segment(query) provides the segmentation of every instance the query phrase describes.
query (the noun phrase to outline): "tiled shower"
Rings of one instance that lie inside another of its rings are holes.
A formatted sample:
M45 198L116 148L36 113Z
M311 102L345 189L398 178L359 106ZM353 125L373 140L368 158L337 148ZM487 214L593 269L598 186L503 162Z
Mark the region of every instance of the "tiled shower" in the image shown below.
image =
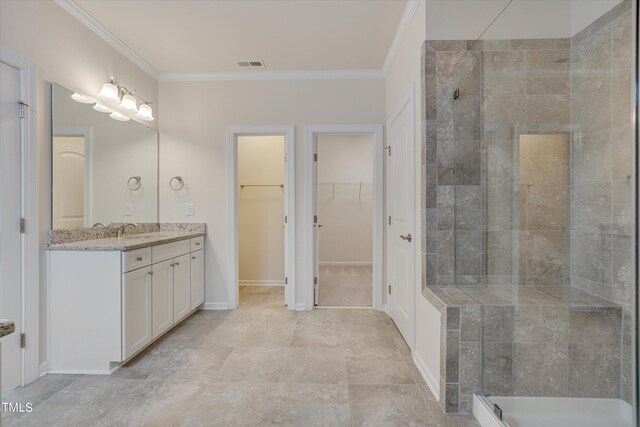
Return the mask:
M446 412L472 412L473 394L489 396L579 397L619 399L632 405L634 396L637 283L635 275L635 116L636 2L625 0L593 12L578 30L566 30L568 37L522 37L511 21L522 14L523 5L511 2L479 40L427 40L423 47L423 234L424 296L441 310L441 347L440 404ZM567 2L568 27L588 14ZM538 7L556 11L548 2L539 2ZM522 35L532 26L521 22Z

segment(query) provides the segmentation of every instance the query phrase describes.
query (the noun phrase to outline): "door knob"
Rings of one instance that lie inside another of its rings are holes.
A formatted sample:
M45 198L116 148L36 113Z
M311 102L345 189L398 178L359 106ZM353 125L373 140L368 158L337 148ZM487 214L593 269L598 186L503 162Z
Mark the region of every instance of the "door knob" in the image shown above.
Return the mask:
M412 240L412 236L413 235L409 234L405 236L404 235L400 235L400 239L401 238L406 241L411 242Z

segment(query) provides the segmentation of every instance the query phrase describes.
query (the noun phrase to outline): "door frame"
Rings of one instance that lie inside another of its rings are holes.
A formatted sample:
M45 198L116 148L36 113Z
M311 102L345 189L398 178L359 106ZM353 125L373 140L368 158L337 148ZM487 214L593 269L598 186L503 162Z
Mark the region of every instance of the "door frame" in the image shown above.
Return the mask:
M22 352L22 386L34 381L48 370L47 363L40 364L39 348L41 331L39 326L40 316L40 294L39 290L40 270L40 257L44 255L44 249L41 253L39 246L39 236L40 226L38 218L39 210L38 193L39 189L38 180L38 150L36 138L37 107L36 100L36 82L37 70L35 65L24 58L5 48L0 46L0 61L15 68L20 71L20 98L28 105L24 108L25 116L21 123L21 213L25 221L25 231L22 235L21 242L21 292L22 296L21 319L22 330L14 333L24 333L26 337L26 345ZM43 358L48 361L48 356Z
M93 182L92 177L92 146L93 142L92 137L92 129L83 127L57 127L52 129L52 150L53 148L53 138L58 137L84 137L84 227L92 227L93 223L91 205L92 207L92 195L91 186ZM53 220L53 199L52 201L51 211ZM53 181L52 183L52 192L53 190ZM52 160L52 168L53 166L53 158ZM51 172L53 177L53 169Z
M296 286L295 231L296 227L295 206L295 127L291 125L283 125L279 126L232 126L227 128L228 146L228 188L227 192L229 253L230 261L229 281L227 285L228 295L228 309L237 309L239 302L239 287L238 198L238 168L237 137L242 136L282 136L286 137L285 146L285 169L284 174L285 196L285 214L287 218L285 229L285 276L287 280L285 287L285 301L289 310L296 310Z
M308 311L314 309L314 264L313 253L314 237L313 232L314 164L314 143L317 135L372 135L374 139L373 154L373 182L374 186L373 197L373 266L372 275L373 279L372 308L377 311L383 310L382 298L383 258L384 239L383 228L384 200L383 141L384 136L382 124L336 124L332 125L309 125L305 127L306 133L306 149L305 170L306 186L305 209L306 214L304 219L306 244L305 256L306 260L306 279L304 307Z

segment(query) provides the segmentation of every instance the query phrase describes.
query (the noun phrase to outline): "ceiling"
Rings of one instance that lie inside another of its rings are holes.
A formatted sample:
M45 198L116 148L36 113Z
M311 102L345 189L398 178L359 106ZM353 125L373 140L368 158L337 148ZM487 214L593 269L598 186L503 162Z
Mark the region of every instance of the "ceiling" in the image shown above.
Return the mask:
M150 0L113 1L76 0L75 3L160 73L209 73L232 72L246 70L237 65L237 61L263 60L268 71L305 71L381 69L408 1L404 0L173 0L156 1Z

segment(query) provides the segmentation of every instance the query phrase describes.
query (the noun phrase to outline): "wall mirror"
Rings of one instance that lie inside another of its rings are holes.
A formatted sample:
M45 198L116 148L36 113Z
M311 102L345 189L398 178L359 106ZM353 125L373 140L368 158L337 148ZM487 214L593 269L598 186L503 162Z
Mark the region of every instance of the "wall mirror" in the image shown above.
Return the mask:
M85 104L72 99L73 91L54 83L52 89L52 229L63 229L92 226L100 223L104 224L128 222L157 222L158 190L158 135L156 131L132 120L124 122L112 119L109 114L95 110L93 104Z

